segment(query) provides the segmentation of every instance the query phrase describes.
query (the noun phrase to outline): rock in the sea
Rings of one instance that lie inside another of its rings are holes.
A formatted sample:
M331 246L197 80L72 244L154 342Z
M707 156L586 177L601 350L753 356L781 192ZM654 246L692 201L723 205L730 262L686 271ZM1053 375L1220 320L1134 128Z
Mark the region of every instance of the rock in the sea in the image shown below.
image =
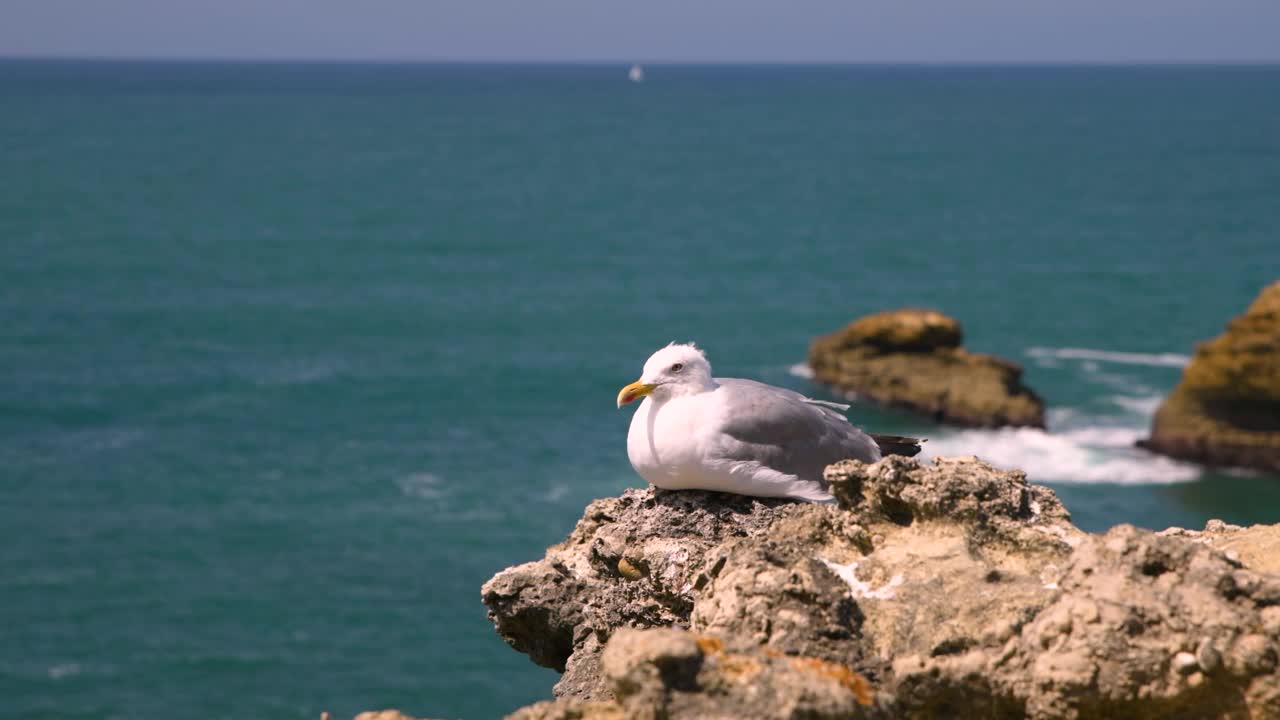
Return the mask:
M1023 426L1044 427L1044 407L1040 398L1021 382L1022 368L1015 363L990 355L971 353L962 348L962 330L958 321L934 310L902 309L865 316L834 333L814 339L807 359L816 379L854 397L922 412L940 422L977 427Z
M1265 288L1244 314L1232 320L1223 334L1199 345L1178 386L1157 410L1150 438L1140 443L1145 448L1171 456L1212 465L1248 467L1280 473L1280 281Z
M786 502L712 493L638 490L592 504L567 541L551 548L543 560L504 570L486 584L482 596L501 636L538 662L565 671L555 699L517 712L518 719L696 717L1280 718L1280 578L1266 549L1279 532L1216 524L1202 532L1151 533L1124 525L1097 537L1076 529L1052 490L1029 484L1021 472L996 469L970 457L927 463L891 456L873 465L847 460L826 470L839 506Z

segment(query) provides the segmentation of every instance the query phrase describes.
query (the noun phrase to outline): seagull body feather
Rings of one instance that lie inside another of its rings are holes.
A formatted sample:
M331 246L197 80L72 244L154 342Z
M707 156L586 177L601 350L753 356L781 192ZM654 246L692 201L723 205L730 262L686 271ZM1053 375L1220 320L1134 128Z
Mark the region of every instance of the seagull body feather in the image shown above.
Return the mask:
M834 407L840 404L812 400L796 392L750 380L734 378L716 378L714 389L665 399L646 397L632 418L627 441L628 457L637 473L654 486L667 489L701 489L767 497L788 497L821 502L833 500L822 477L825 466L848 457L874 463L882 455L874 439L853 425Z

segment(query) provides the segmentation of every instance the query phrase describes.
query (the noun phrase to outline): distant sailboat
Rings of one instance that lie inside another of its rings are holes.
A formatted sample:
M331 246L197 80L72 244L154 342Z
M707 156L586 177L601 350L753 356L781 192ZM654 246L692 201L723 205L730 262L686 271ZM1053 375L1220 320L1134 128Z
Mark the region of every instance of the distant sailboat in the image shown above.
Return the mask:
M639 64L633 64L630 69L628 76L630 80L635 83L643 82L644 78L644 72L642 68Z

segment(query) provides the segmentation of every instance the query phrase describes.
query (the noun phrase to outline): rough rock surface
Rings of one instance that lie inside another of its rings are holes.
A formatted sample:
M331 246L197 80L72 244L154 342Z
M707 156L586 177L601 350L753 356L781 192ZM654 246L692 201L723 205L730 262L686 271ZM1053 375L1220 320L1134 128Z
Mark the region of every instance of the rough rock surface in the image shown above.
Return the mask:
M1120 525L1102 536L1092 537L1078 549L1059 584L1060 593L1004 648L1009 657L988 667L1011 697L1024 698L1026 715L1038 717L1212 718L1217 717L1280 717L1280 677L1275 673L1280 641L1280 577L1250 571L1204 545Z
M741 652L727 650L719 639L675 629L620 629L604 649L601 669L613 699L604 701L563 700L539 703L514 713L511 720L568 720L572 718L610 719L679 717L733 720L763 716L812 720L860 719L872 698L867 680L843 666L814 658L795 657L765 648L754 648Z
M599 696L603 687L597 664L606 640L617 627L660 627L688 623L696 591L707 583L703 556L726 539L765 533L781 518L801 506L789 501L693 491L666 491L651 488L626 491L622 496L593 501L566 541L550 548L542 560L507 569L484 584L481 594L500 635L536 663L565 673L555 689L558 695L586 697Z
M1021 382L1022 368L1015 363L994 356L967 352L962 347L962 329L956 320L933 310L901 309L866 316L833 333L816 339L811 346L808 362L817 380L851 396L922 412L940 422L977 427L1021 426L1044 427L1043 401Z
M1172 456L1213 465L1250 467L1280 473L1280 281L1266 287L1244 313L1231 321L1223 334L1199 345L1179 384L1159 408L1153 421L1151 437L1140 443L1145 448Z
M519 711L518 718L764 717L1053 718L1280 718L1280 579L1267 548L1280 537L1280 527L1242 529L1214 523L1203 532L1175 531L1157 534L1122 525L1098 537L1077 530L1053 492L971 458L920 461L892 456L872 465L847 460L826 470L839 506L769 501L715 493L636 490L592 504L567 541L548 550L546 558L501 572L481 592L500 635L537 662L566 671L553 700ZM655 634L631 628L681 628Z
M1218 520L1210 520L1202 531L1173 528L1163 531L1159 534L1190 539L1203 543L1223 552L1228 559L1260 572L1280 574L1280 525L1258 525L1247 527L1228 524Z

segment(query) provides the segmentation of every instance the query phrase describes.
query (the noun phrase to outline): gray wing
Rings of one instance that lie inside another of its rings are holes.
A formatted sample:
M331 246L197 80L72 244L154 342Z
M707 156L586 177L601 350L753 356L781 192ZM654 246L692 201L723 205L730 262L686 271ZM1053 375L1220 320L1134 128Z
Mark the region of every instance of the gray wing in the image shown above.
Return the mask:
M717 378L720 387L714 392L721 393L729 413L721 432L718 451L721 456L733 460L756 460L769 468L823 484L822 474L826 466L840 460L852 458L870 462L880 459L881 453L874 440L855 426L836 408L839 404L811 400L797 392L745 379Z

